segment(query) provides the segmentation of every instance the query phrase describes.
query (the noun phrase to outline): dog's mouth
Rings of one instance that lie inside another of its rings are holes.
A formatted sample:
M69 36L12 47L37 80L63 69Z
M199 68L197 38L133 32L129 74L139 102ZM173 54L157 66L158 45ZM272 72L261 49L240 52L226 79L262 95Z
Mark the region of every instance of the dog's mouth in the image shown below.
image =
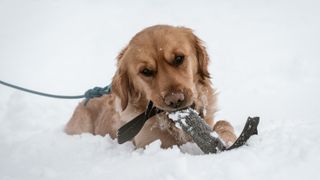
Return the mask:
M175 108L164 106L160 106L156 104L155 104L150 100L148 104L149 107L150 103L152 103L153 107L154 108L158 111L165 112L173 112L189 108L195 109L195 102L193 101L190 103L188 103L182 106Z
M152 105L156 112L170 112L168 113L173 112L183 110L188 108L195 109L195 103L193 102L192 101L191 105L187 105L177 108L172 108L160 107L156 105L154 105L152 101L149 101L148 105L149 107L152 102ZM148 112L148 108L147 106L147 110Z
M177 108L171 109L172 108L168 109L164 108L158 106L153 103L154 102L150 100L148 103L147 108L146 106L146 111L144 112L145 116L145 118L149 119L151 117L154 115L158 114L163 112L168 113L174 112L190 108L193 109L195 109L195 105L196 106L194 102L193 101L191 105L190 105Z

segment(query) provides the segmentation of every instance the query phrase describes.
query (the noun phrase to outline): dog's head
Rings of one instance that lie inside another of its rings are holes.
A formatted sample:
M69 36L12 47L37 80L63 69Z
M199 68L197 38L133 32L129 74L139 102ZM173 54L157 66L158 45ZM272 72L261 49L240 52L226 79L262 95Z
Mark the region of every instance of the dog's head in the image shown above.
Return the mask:
M208 56L204 46L199 38L193 34L192 30L182 27L175 27L163 25L158 25L147 28L135 35L132 39L127 47L122 50L118 57L118 68L112 83L112 90L121 100L121 105L123 110L127 107L129 103L138 104L145 106L150 99L157 108L167 111L171 111L187 107L193 104L195 96L196 83L205 83L209 77L208 66Z

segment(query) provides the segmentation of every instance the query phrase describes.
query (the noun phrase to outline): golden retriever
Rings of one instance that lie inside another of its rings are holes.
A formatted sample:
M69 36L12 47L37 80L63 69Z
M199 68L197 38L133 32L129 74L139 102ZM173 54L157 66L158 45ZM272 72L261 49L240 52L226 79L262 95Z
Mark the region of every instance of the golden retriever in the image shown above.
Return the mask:
M183 27L176 27L165 25L156 25L145 29L135 35L124 49L119 54L117 58L117 69L112 81L112 90L111 94L90 100L85 107L82 101L75 110L71 119L65 127L66 134L78 134L86 132L102 136L109 134L112 138L116 138L118 129L141 113L144 112L149 101L152 101L157 108L166 111L150 118L146 123L138 134L134 137L133 142L137 148L143 147L156 140L160 139L161 143L161 147L166 148L175 145L181 145L192 140L191 138L180 129L175 126L173 121L168 118L165 112L169 112L188 107L192 105L209 126L214 129L226 144L232 144L236 139L232 126L227 121L219 121L214 124L214 115L216 111L216 94L212 86L208 69L209 58L205 48L201 40L190 29Z

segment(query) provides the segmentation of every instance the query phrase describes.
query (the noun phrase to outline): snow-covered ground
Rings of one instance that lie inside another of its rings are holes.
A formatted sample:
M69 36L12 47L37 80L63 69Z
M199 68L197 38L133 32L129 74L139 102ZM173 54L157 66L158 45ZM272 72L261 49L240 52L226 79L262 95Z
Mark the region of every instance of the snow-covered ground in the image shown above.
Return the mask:
M185 145L181 150L176 147L166 150L160 149L159 142L155 142L143 150L135 150L132 144L119 145L108 137L95 136L88 134L69 136L63 133L63 129L78 101L49 99L19 92L0 85L0 180L19 179L27 180L42 179L169 179L260 179L318 179L320 162L320 44L320 2L315 0L230 1L173 1L169 0L157 1L98 1L74 0L67 1L51 0L38 1L10 0L0 0L0 79L26 87L46 92L61 94L82 94L85 90L94 86L102 86L109 83L115 70L115 57L135 33L147 26L158 24L183 25L191 28L206 42L211 59L210 70L213 76L214 86L220 91L219 106L221 110L217 115L217 119L221 118L228 119L240 132L248 116L260 116L259 136L252 137L247 146L231 151L213 155L198 155L200 150L191 144Z

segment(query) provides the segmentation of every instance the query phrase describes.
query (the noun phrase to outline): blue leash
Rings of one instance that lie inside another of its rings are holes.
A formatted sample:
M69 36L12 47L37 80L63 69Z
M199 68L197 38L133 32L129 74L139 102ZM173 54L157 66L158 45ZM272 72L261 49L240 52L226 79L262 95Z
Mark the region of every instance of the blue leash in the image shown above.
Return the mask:
M5 82L0 80L0 84L16 89L38 95L52 98L69 99L78 99L85 98L85 102L84 104L86 105L90 99L97 97L100 97L106 94L110 94L111 92L111 84L103 88L99 87L95 87L92 89L87 90L83 95L70 96L62 95L57 95L45 93L33 90L28 89L18 86Z

